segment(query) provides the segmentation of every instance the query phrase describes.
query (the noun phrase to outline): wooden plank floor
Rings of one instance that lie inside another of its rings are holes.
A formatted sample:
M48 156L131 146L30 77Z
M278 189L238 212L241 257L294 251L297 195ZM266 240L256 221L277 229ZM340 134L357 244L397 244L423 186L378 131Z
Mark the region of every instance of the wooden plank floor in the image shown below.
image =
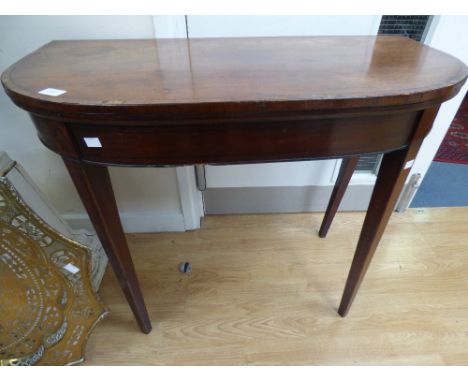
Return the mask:
M316 236L323 214L296 214L213 216L205 218L201 230L182 233L130 234L128 239L154 328L150 335L140 334L112 272L108 270L101 288L101 297L112 312L93 332L87 346L85 365L246 365L255 364L282 365L287 364L310 365L409 365L468 364L468 207L409 210L403 214L393 215L349 315L343 319L336 312L364 215L360 213L338 213L326 240ZM177 266L182 260L193 263L193 273L186 275L179 273Z

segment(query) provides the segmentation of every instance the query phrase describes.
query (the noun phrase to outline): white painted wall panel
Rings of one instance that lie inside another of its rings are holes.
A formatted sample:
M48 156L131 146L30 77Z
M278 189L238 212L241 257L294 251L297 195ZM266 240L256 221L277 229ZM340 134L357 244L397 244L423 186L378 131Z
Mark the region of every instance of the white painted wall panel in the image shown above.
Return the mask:
M269 36L332 35L365 35L376 34L380 22L381 16L189 16L187 18L187 23L190 37L224 37Z
M232 187L268 187L320 185L329 185L336 165L337 160L328 160L326 161L319 161L275 163L248 165L210 166L206 174L206 180L208 186L213 188Z

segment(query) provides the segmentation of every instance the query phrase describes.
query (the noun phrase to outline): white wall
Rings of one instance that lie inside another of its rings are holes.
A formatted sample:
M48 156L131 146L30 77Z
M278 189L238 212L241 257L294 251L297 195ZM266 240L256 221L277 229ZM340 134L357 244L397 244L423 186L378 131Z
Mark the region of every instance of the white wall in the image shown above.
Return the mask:
M432 47L453 55L468 65L468 16L436 16L432 23L427 36L424 42ZM430 133L426 138L415 161L410 174L421 173L423 178L429 168L434 157L437 152L464 97L468 90L468 83L466 83L457 96L443 104L440 109Z
M0 16L0 72L22 57L53 39L102 39L153 38L155 24L152 16ZM22 164L27 171L57 209L75 228L90 227L88 218L66 170L59 156L45 148L38 140L34 127L26 112L15 106L1 89L0 91L0 151L6 151L11 158ZM184 230L184 222L179 197L176 173L175 169L141 169L111 168L111 175L124 227L127 232L138 231L153 231Z
M231 37L235 36L239 37L256 36L291 36L338 35L346 35L352 33L358 35L363 35L376 34L381 20L381 16L338 16L334 15L330 16L325 15L323 16L187 16L187 23L190 37Z

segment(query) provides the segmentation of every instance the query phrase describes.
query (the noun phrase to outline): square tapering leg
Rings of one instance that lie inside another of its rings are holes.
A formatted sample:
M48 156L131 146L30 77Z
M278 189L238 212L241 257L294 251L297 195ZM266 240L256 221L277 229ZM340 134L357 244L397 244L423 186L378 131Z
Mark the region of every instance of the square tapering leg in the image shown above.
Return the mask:
M107 167L87 164L64 158L64 161L99 238L105 250L116 276L135 317L142 332L149 333L152 327L140 288L121 223Z
M410 145L402 149L384 154L377 179L363 225L342 297L338 312L341 316L345 316L348 312L367 270L390 217L393 211L415 158L424 139L431 127L439 108L435 107L422 111L417 125L412 135Z
M343 158L339 173L326 210L325 215L320 228L319 233L319 237L325 238L327 234L332 222L341 202L350 180L356 168L359 158L360 157L352 157L348 158Z

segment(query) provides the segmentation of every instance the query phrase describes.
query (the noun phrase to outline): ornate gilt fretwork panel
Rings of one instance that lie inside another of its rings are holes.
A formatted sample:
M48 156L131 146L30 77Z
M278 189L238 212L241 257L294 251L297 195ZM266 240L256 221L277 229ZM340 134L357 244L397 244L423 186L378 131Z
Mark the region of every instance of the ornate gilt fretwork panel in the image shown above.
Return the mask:
M92 288L90 277L90 252L86 247L59 234L42 221L21 199L7 179L0 177L0 365L68 365L78 363L84 359L83 352L88 335L98 321L106 315L107 311Z

